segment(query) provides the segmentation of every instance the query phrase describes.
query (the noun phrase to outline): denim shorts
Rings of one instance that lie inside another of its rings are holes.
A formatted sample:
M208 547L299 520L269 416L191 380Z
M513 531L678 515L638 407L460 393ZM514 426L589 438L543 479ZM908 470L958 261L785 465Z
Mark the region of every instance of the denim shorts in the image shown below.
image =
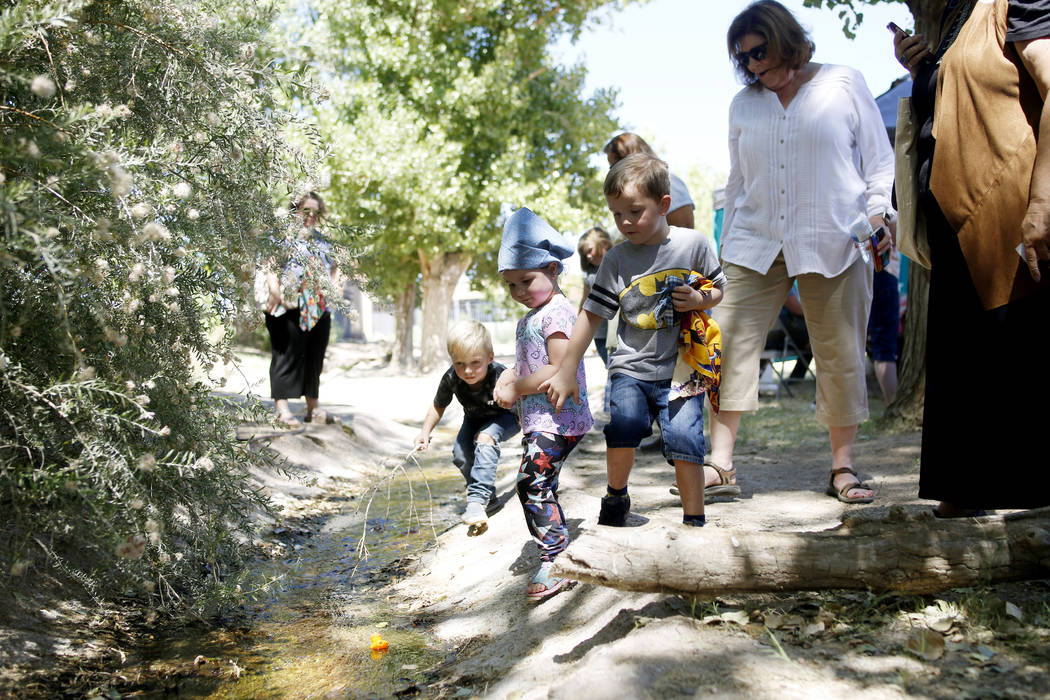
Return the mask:
M652 434L651 426L654 418L658 421L662 434L662 453L670 464L677 460L703 464L706 448L703 429L704 395L692 396L668 403L670 379L659 381L640 380L617 372L609 377L609 390L611 394L610 421L604 428L607 448L636 448L642 440Z

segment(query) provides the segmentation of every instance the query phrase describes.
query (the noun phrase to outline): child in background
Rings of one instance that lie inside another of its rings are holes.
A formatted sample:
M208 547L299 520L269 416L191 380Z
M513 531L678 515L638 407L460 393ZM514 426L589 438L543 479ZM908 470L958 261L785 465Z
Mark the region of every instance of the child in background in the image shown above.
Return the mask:
M494 484L500 455L500 443L518 432L519 428L517 416L494 402L493 391L497 381L506 368L494 360L491 339L485 326L474 320L456 322L448 331L447 348L453 364L442 377L432 405L425 416L422 428L414 443L417 449L428 449L431 433L455 395L463 408L463 422L453 447L453 462L465 477L467 486L467 504L461 520L468 526L468 537L483 534L487 529L487 514L497 503Z
M593 227L583 234L579 240L578 246L581 268L584 274L584 286L579 311L583 311L583 303L589 294L592 287L601 262L607 252L612 246L612 241L608 233L600 227ZM594 341L595 347L604 364L608 364L608 353L606 347L606 340L608 332L608 321L603 320L595 334Z
M517 489L528 527L540 550L541 565L525 591L530 599L541 599L558 592L567 582L551 575L553 559L568 546L569 538L564 515L557 498L559 473L565 459L593 423L587 399L584 369L579 356L574 363L574 377L580 388L575 400L566 401L558 415L538 386L552 376L563 359L577 314L559 288L557 278L562 268L561 260L572 256L572 248L564 238L541 218L525 207L515 212L505 223L498 258L498 266L513 299L531 310L516 325L516 369L504 372L495 389L495 398L502 407L509 407L519 402L524 452L518 476Z
M627 240L607 251L573 332L562 364L544 389L557 410L579 395L573 369L582 356L601 321L620 313L617 348L610 354L611 419L606 428L608 493L603 497L598 523L602 525L623 526L630 508L628 478L634 463L635 449L650 433L654 416L660 423L664 456L674 467L683 506L683 523L694 526L704 525L704 460L703 415L704 393L717 388L720 354L717 328L702 311L720 303L725 279L709 238L691 229L669 226L665 217L670 205L670 183L666 164L651 155L637 152L622 159L611 168L604 183L605 197L618 229ZM720 482L730 487L728 473L719 475ZM688 313L686 329L681 328L681 314ZM712 393L712 403L717 407L717 395Z

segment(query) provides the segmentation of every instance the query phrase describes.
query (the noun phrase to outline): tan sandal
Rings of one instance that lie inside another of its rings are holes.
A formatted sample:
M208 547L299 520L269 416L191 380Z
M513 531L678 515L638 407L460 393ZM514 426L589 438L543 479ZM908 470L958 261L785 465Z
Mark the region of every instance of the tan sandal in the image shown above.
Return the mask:
M735 496L741 493L740 487L730 481L736 474L735 468L726 470L706 460L702 467L710 467L714 469L719 477L719 483L705 486L704 492L705 498L711 496ZM680 495L680 491L675 481L669 490L672 495Z
M868 486L861 482L855 471L849 467L834 469L830 472L829 484L825 494L835 497L841 502L849 504L863 504L873 502L874 496L850 498L847 495L849 491L856 489L873 490ZM837 475L849 473L858 479L856 482L848 484L839 490L834 487L834 479Z
M726 470L709 461L705 461L703 466L713 468L719 476L719 483L708 486L705 486L704 493L705 497L712 496L736 496L742 492L738 484L731 483L731 479L735 478L736 472L736 467Z

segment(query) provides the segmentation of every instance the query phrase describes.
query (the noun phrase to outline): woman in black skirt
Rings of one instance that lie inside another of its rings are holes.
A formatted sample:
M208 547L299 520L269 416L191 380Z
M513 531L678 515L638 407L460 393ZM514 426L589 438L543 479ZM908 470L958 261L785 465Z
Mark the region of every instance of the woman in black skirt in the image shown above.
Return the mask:
M326 283L324 277L332 275L331 247L318 228L326 212L323 200L317 193L311 191L302 197L294 208L302 220L303 229L299 239L287 245L287 254L280 276L272 269L267 276L269 293L265 318L271 341L272 357L270 367L271 394L275 402L278 420L292 427L300 423L289 407L289 399L305 396L307 410L305 418L307 422L325 422L328 414L319 408L319 381L330 333L331 320L323 290ZM282 288L290 294L287 300L282 292Z
M935 513L942 518L981 515L985 508L1030 508L1050 504L1050 479L1044 442L1050 377L1045 365L1050 339L1050 163L1050 139L1037 137L1046 127L1045 95L1050 88L1050 0L947 0L935 49L922 36L895 35L895 55L914 77L912 100L919 130L918 199L930 247L931 270L928 312L926 379L919 497L939 501Z

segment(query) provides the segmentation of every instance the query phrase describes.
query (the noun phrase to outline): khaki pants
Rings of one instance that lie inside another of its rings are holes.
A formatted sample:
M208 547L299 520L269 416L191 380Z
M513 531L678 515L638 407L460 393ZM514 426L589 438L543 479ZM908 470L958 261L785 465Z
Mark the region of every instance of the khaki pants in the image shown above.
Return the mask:
M872 265L859 260L837 276L830 279L815 273L798 275L797 283L817 370L816 418L827 427L844 427L858 424L868 417L865 359L866 328L872 299ZM721 329L723 341L723 357L720 402L722 410L751 411L758 409L759 360L766 338L795 280L788 276L783 258L779 255L765 275L730 262L722 265L728 280L723 302L712 310Z

